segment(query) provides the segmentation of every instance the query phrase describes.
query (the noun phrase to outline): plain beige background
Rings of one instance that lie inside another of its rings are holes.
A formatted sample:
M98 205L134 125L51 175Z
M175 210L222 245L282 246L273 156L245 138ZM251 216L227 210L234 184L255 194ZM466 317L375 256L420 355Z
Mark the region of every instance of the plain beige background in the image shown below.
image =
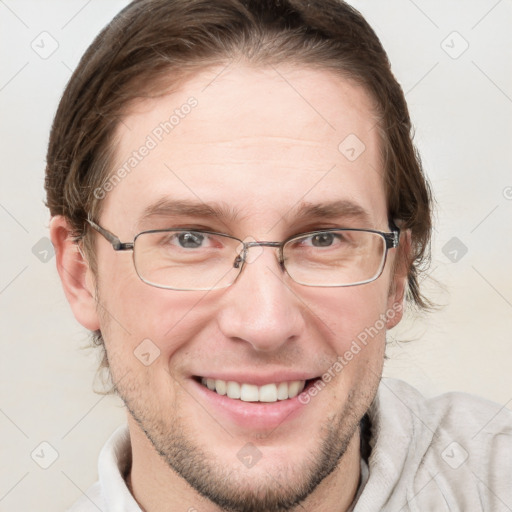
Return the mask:
M385 373L409 381L428 396L453 390L477 393L512 409L512 164L511 147L512 135L512 35L509 29L512 18L511 0L460 0L448 3L441 0L397 0L368 2L352 1L367 17L387 49L395 72L406 93L416 130L416 140L438 201L433 250L432 275L445 285L443 289L425 280L434 298L447 306L423 319L409 317L402 327L391 333ZM87 344L88 334L73 318L63 294L47 238L49 215L43 204L45 153L49 128L63 88L80 57L97 32L127 2L119 0L1 0L0 5L0 138L1 158L0 223L2 239L0 255L0 309L3 321L0 363L0 451L3 463L0 472L0 511L62 511L96 480L97 454L110 433L124 420L124 409L117 399L92 393L96 357L93 351L80 349ZM395 343L392 339L412 339L411 343Z

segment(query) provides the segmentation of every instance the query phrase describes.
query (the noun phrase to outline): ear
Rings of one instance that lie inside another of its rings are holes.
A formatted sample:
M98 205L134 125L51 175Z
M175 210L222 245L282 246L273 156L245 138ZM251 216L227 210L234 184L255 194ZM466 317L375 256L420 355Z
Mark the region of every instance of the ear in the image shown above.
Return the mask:
M411 258L411 235L410 230L403 230L400 234L400 243L396 253L393 267L394 271L390 288L387 305L389 314L387 314L387 329L391 329L399 323L403 316L405 292L407 285L407 279Z
M65 217L59 215L53 217L50 222L50 235L55 251L57 269L62 283L65 295L78 322L91 331L99 329L100 327L96 304L94 278L88 263L82 254L77 243L73 240L71 226Z

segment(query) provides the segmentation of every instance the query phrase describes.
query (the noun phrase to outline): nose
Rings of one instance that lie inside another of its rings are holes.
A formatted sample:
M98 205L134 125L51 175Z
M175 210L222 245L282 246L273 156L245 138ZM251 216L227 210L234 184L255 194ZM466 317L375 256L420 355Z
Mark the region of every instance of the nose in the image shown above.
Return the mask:
M249 258L244 265L243 269L236 282L226 289L219 305L218 324L221 331L226 337L243 341L251 345L254 350L261 352L270 352L279 350L282 346L297 338L300 333L304 331L303 306L290 280L282 269L277 257L277 251L270 248L264 248L260 255L254 261Z

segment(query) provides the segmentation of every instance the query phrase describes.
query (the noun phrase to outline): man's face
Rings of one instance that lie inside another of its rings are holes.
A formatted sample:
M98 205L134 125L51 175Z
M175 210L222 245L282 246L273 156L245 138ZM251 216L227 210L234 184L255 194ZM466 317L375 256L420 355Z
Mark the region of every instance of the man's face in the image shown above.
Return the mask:
M385 336L379 317L393 306L392 266L396 251L391 250L383 274L374 282L360 286L331 288L307 287L293 282L280 267L275 248L251 248L252 256L232 287L207 292L166 290L147 285L137 277L130 252L117 252L100 236L97 240L100 321L114 381L131 414L132 439L143 432L172 468L198 490L224 508L238 510L277 509L278 502L287 507L312 491L335 467L343 453L358 442L357 425L374 397L382 370ZM226 233L241 239L279 241L296 234L324 228L349 227L389 231L376 119L364 90L330 73L294 67L259 69L234 67L205 71L187 82L179 92L136 104L118 128L117 168L143 145L156 128L193 96L198 102L107 196L99 223L127 242L142 230L176 227L194 228ZM331 369L334 375L306 405L296 398L267 403L243 401L218 394L201 383L202 378L256 385L299 381L309 383ZM177 215L162 207L151 216L143 216L152 205L180 201L223 207L231 216ZM335 216L297 215L301 206L322 205L342 201L357 207L365 215L355 215L353 206ZM373 335L348 362L345 355L362 331L374 326ZM353 146L356 135L366 149L354 160L363 146ZM147 355L139 359L142 340ZM339 355L344 363L332 368Z

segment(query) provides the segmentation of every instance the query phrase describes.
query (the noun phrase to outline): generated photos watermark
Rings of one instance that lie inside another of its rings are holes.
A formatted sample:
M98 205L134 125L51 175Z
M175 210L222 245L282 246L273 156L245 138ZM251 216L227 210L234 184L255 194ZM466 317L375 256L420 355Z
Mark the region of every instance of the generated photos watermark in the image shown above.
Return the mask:
M111 191L128 175L138 166L140 162L154 150L166 135L170 134L191 112L193 108L197 107L199 101L194 97L190 97L180 107L175 109L168 119L164 120L154 127L150 134L148 134L144 142L138 149L133 151L130 157L114 172L109 177L103 184L95 189L93 193L94 197L99 200L104 199L107 193Z
M369 341L373 339L386 328L387 322L393 318L403 310L403 303L394 303L392 307L382 313L372 326L366 328L358 334L344 354L337 357L336 361L322 375L313 385L309 387L299 394L298 399L303 405L307 405L311 400L315 396L332 380L367 346Z

